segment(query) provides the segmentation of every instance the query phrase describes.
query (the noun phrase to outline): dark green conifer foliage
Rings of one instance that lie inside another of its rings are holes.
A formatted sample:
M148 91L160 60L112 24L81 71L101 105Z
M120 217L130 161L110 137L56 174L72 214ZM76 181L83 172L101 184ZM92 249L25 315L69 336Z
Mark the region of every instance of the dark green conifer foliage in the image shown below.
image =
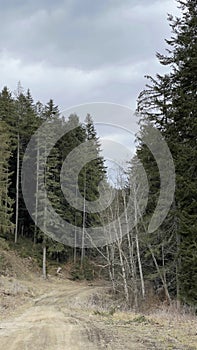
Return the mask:
M99 139L96 132L92 117L88 114L85 120L86 136L86 140L93 142L93 147L95 151L95 159L90 161L84 168L82 174L81 183L86 184L85 188L86 188L85 198L89 201L94 201L98 199L99 195L98 188L101 181L106 182L106 169L103 158L101 155L101 151L100 146ZM91 213L86 215L86 222L87 226L94 226L101 225L100 214L95 212L95 214ZM81 189L82 193L84 192L83 186L82 184Z
M170 66L170 73L163 76L157 75L156 78L149 77L150 83L140 95L138 103L138 111L142 114L143 118L142 124L150 121L160 130L168 144L174 160L176 171L176 190L174 203L169 216L174 218L171 228L171 233L177 231L173 239L176 240L177 248L176 253L173 258L177 260L177 285L176 285L178 297L189 304L196 304L197 298L197 185L197 78L197 2L192 0L184 1L179 0L178 3L182 12L181 18L174 18L169 15L169 20L172 31L172 35L171 39L166 41L170 48L166 56L158 53L157 56L162 65ZM155 187L158 180L154 179L154 172L149 161L151 155L147 153L146 147L141 144L138 154L147 168L148 175L151 180L151 188Z
M9 196L10 178L9 162L11 155L10 147L11 145L10 133L8 131L8 127L6 123L0 118L0 232L5 233L11 231L14 227L14 226L11 220L12 216L13 208L13 202Z

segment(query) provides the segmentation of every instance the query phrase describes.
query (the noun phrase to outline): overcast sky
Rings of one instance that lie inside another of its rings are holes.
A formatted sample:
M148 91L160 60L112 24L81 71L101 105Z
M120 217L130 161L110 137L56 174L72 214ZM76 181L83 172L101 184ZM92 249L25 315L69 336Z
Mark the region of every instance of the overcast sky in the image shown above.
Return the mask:
M133 109L138 95L145 83L144 74L153 74L162 70L155 58L155 51L164 52L164 38L168 38L170 34L168 23L166 19L168 13L177 14L176 0L42 0L38 1L26 0L11 0L1 1L0 21L0 77L1 87L6 85L12 90L16 88L16 83L20 80L25 89L29 87L32 92L34 98L46 102L51 98L62 108L93 101L107 101L127 105Z
M0 21L0 88L7 85L12 92L16 89L16 84L20 80L25 90L29 87L35 100L45 103L52 97L61 110L80 104L96 102L108 102L125 105L134 110L136 106L136 99L146 82L143 75L164 72L164 68L159 65L155 57L156 51L165 52L166 45L164 39L170 37L170 29L167 20L167 13L178 14L176 0L42 0L38 1L26 0L1 0ZM113 112L113 120L126 127L128 121L117 113ZM106 115L105 120L96 119L98 121L112 123L112 117ZM94 107L92 113L96 115ZM72 107L70 111L76 111ZM112 141L116 139L114 135Z

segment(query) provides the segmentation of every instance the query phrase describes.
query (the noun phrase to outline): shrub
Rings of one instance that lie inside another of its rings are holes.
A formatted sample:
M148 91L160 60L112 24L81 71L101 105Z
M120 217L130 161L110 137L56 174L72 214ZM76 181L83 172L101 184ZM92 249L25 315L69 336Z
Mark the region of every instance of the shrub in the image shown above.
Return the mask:
M89 262L88 258L84 258L83 264L81 266L81 262L78 261L78 262L71 267L70 273L73 280L85 280L90 281L94 279L94 268L90 261Z

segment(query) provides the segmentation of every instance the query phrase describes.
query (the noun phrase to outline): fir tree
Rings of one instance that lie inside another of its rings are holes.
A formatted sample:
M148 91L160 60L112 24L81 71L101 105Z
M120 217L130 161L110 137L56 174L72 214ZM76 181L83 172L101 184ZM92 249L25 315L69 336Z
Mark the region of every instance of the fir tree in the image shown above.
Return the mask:
M197 128L197 104L196 100L197 88L197 1L187 0L189 1L177 1L182 11L182 16L178 18L169 17L170 24L173 34L170 40L165 40L170 47L167 57L158 53L157 56L162 65L169 65L171 68L171 72L163 76L157 75L156 78L148 77L151 83L147 85L146 89L140 94L138 104L138 110L143 116L142 125L149 121L157 127L163 135L168 144L174 160L176 171L176 190L174 203L167 219L164 224L164 227L168 226L170 237L176 230L176 235L173 235L173 244L177 243L177 250L174 256L177 262L177 296L187 303L196 304L197 276L197 258L196 254L197 240L197 216L196 193L197 183L197 146L196 142ZM154 171L149 161L152 157L150 153L142 143L137 153L145 165L149 178L151 178L150 188L157 188L158 174L154 180ZM165 232L163 227L163 236L164 238Z
M10 146L11 144L10 135L8 131L8 127L6 123L0 119L0 232L6 233L13 229L14 226L11 220L12 216L13 208L13 202L9 196L10 179L9 160L11 156Z

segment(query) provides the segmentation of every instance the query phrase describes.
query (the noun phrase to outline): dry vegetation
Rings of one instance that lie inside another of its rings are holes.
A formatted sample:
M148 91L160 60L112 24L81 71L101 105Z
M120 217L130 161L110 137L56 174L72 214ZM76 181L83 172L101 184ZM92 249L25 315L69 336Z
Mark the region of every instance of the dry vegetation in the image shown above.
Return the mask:
M168 306L161 304L149 311L141 313L125 310L125 304L119 300L115 300L109 292L109 286L100 281L88 284L87 282L74 282L65 277L64 271L60 277L55 276L55 269L51 269L51 275L46 282L40 277L39 270L31 259L21 259L14 252L2 251L1 256L4 262L2 266L7 266L7 270L1 271L0 282L0 300L1 328L4 329L6 322L10 321L7 332L13 324L20 329L21 321L26 328L25 318L29 317L29 322L33 322L30 315L34 315L34 320L39 319L36 326L44 327L45 336L47 339L47 321L50 329L50 319L59 322L59 327L67 327L73 335L78 332L87 344L87 349L138 349L157 349L192 350L197 349L197 321L195 316L186 309L178 312L175 306ZM13 349L20 345L20 349L35 349L27 343L24 348L18 333L15 334L18 342ZM50 335L53 348L59 350L64 348L57 348L54 342L55 338ZM70 349L82 349L76 345L70 345ZM42 349L49 349L49 345L42 343ZM23 339L28 339L29 335L24 332ZM36 350L41 349L41 345L37 344ZM31 327L35 327L36 323L31 323Z

